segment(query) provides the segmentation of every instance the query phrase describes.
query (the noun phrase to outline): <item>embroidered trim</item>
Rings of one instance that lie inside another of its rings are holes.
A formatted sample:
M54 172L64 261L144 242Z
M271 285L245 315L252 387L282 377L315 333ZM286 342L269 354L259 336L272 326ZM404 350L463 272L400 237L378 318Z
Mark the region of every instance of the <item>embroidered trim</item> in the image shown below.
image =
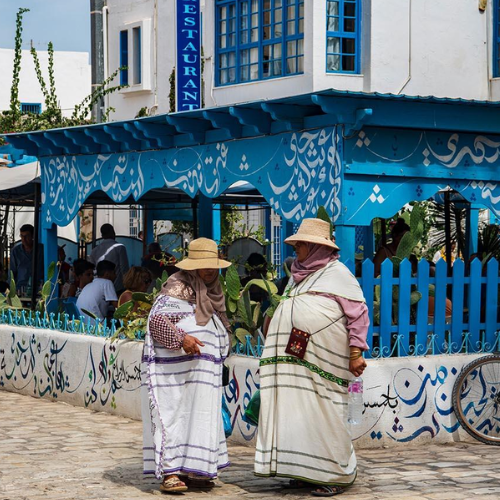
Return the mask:
M300 365L305 367L311 371L318 374L323 378L343 387L348 387L348 380L341 378L330 373L313 364L306 361L293 356L273 356L275 357L265 358L260 360L260 366L283 363Z

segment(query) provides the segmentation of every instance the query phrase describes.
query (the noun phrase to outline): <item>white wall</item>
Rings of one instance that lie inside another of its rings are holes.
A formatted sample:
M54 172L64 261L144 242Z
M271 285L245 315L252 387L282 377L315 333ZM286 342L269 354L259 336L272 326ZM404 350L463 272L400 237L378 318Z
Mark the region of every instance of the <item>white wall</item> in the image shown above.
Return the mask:
M356 76L326 73L326 0L306 0L305 5L305 74L223 87L214 87L215 43L215 0L205 0L203 10L203 44L205 59L205 107L212 107L263 99L276 98L332 88L343 90L457 97L469 99L488 99L493 29L490 9L484 14L478 10L476 1L461 2L447 0L363 0L361 74ZM169 109L169 77L175 62L175 10L170 0L157 0L157 21L155 21L154 0L110 0L108 27L108 72L119 67L119 31L127 24L151 18L151 63L152 85L150 91L124 91L109 97L109 104L117 109L112 119L133 118L143 105L158 113L166 113ZM500 80L491 83L492 96L500 100ZM157 26L157 47L155 52L155 26Z
M143 343L121 341L112 344L107 340L91 336L23 327L0 325L0 389L69 403L140 420L140 366ZM461 368L481 355L444 355L423 357L393 358L378 360L368 360L368 366L364 374L364 410L362 424L351 429L355 445L360 448L372 448L404 446L408 443L424 445L429 442L446 442L472 439L459 427L452 408L452 388ZM233 435L230 440L244 444L255 444L256 428L242 421L242 416L252 396L259 387L259 359L234 355L227 362L230 368L230 384L223 390L232 415Z
M54 70L57 94L62 110L66 116L71 115L75 105L80 103L91 91L91 68L89 60L89 54L84 52L65 52L55 51L54 56ZM45 107L44 98L37 79L32 56L28 50L23 50L22 54L19 90L19 102L42 103L42 111ZM0 110L7 110L10 106L10 95L14 57L14 50L8 49L0 49L0 106ZM43 76L48 87L48 51L37 51Z

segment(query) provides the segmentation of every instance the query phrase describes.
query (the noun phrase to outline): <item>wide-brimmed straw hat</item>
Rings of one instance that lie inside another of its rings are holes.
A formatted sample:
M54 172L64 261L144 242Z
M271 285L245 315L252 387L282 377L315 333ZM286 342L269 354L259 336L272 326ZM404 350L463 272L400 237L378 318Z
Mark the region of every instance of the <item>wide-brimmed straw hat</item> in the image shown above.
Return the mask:
M284 243L293 245L297 242L305 242L327 246L335 250L341 250L332 240L330 232L330 224L322 219L315 218L303 219L303 220L296 234L290 236L284 240Z
M216 242L207 238L199 238L190 242L188 249L188 257L175 264L175 266L183 270L213 269L228 268L232 263L219 258L218 248Z

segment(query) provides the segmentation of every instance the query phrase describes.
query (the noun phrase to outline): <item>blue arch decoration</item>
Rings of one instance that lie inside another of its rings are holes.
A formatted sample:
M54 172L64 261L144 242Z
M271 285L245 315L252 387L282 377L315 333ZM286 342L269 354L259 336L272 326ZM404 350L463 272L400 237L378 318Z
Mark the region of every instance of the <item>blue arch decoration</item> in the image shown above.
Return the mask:
M274 210L288 220L299 222L305 217L315 216L319 205L325 206L337 221L340 213L340 193L342 185L342 140L335 126L297 133L289 133L196 146L164 150L93 155L42 157L42 195L43 227L50 227L53 223L64 227L73 219L82 205L93 192L104 191L113 202L122 203L131 196L137 201L151 189L164 187L177 188L193 197L199 192L211 198L217 197L236 181L247 181L256 187Z

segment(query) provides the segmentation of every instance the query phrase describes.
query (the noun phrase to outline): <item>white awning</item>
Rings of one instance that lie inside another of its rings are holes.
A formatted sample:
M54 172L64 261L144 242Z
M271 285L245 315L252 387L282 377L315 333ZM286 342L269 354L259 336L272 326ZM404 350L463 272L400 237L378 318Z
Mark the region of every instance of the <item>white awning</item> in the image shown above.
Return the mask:
M40 175L39 162L32 162L20 166L4 168L0 168L0 190L14 189L30 183Z

